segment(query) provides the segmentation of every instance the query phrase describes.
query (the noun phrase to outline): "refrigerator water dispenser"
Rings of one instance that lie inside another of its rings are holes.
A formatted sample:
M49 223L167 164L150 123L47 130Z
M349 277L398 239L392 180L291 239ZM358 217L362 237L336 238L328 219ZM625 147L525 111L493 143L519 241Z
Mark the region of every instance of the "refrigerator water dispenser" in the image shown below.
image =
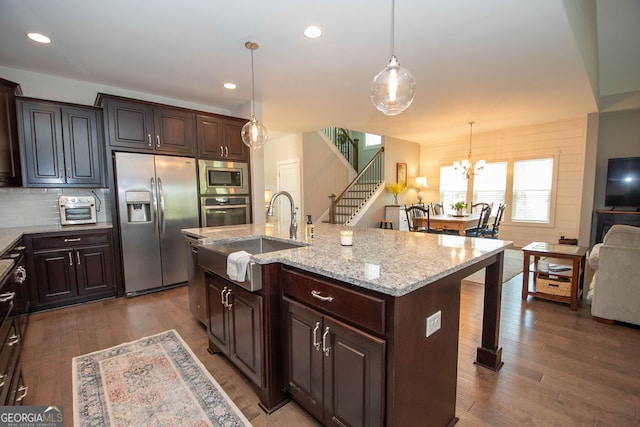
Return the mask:
M128 219L128 223L143 222L149 222L151 219L151 212L150 207L151 199L149 191L127 191L125 194L125 198L127 207Z

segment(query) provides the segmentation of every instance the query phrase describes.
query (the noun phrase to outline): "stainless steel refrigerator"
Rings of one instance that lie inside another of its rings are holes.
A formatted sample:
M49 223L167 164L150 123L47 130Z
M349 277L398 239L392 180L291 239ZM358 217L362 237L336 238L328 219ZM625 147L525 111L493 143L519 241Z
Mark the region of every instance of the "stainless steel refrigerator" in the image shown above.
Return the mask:
M118 206L125 288L127 296L153 289L180 283L187 281L187 261L181 229L199 227L198 209L197 176L195 159L190 158L119 152L115 154L116 181L118 194Z

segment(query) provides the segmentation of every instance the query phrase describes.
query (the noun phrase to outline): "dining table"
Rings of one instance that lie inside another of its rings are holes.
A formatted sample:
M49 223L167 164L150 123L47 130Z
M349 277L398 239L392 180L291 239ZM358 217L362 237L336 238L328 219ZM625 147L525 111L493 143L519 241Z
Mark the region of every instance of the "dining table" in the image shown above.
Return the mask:
M468 230L477 227L479 218L479 214L475 213L470 214L456 215L451 214L431 215L429 221L429 226L431 229L442 230L454 230L458 232L458 234L464 236L467 229ZM427 227L427 217L414 217L413 222L416 227Z

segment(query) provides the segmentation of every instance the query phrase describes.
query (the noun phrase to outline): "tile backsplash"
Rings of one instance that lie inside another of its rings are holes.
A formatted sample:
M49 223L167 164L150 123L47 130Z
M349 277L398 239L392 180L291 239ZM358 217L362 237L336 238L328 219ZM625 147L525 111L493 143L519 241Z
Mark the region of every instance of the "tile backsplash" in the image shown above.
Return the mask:
M60 225L60 220L57 202L59 195L74 195L81 196L92 195L96 198L97 222L111 221L111 217L109 197L109 190L101 188L91 189L67 188L0 188L0 228L9 228L48 225Z

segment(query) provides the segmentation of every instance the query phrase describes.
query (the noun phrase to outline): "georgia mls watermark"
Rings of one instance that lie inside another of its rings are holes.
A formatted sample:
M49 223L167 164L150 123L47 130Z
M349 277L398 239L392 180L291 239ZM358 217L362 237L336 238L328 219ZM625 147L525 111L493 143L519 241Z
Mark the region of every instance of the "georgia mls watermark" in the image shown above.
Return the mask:
M0 406L0 427L64 427L64 411L62 406Z

